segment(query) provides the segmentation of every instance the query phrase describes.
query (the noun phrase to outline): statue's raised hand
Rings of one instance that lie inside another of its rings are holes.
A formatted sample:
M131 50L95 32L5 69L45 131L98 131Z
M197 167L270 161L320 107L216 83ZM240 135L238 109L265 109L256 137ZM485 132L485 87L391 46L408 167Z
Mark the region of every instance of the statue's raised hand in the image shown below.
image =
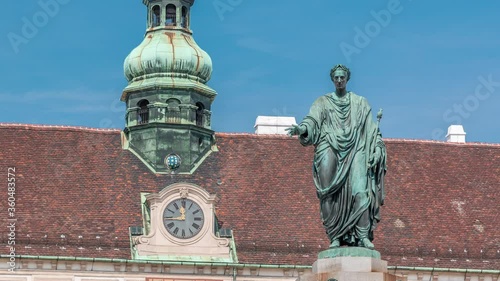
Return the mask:
M306 129L303 125L291 125L293 126L286 129L284 130L288 131L288 135L291 136L297 135L301 135L305 133Z

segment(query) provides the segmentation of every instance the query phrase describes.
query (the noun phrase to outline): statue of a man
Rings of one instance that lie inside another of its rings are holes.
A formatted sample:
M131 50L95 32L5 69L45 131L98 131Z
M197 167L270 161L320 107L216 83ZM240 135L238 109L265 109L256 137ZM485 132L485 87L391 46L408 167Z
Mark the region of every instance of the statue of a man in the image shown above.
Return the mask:
M346 90L346 85L350 78L350 70L343 65L336 65L331 71L330 76L336 88L335 92L319 97L313 104L308 114L300 124L287 129L290 135L298 135L302 146L314 145L315 151L313 166L313 173L317 194L320 201L320 213L322 221L331 242L330 249L344 245L365 247L373 249L373 232L380 219L379 210L384 201L385 196L383 182L386 169L386 149L379 130L378 122L374 122L370 106L365 98ZM382 117L380 111L378 119Z

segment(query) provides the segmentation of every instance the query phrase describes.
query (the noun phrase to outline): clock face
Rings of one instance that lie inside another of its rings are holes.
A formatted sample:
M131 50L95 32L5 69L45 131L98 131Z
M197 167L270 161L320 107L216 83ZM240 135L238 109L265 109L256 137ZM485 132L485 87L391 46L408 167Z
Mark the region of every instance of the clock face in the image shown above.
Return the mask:
M176 199L169 203L166 207L163 213L163 222L166 229L170 234L177 238L186 239L193 237L201 231L204 223L204 215L200 206L195 202L189 199Z

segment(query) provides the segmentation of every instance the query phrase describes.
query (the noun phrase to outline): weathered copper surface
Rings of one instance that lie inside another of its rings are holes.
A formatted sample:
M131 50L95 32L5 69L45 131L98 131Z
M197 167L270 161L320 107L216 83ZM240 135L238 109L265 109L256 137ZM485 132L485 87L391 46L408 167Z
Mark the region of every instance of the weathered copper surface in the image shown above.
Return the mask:
M322 221L331 243L330 247L335 248L343 245L373 248L373 232L380 219L380 206L383 205L385 195L383 182L386 164L386 149L381 137L378 123L373 122L371 109L366 99L346 90L346 85L350 78L350 72L348 68L342 65L337 65L331 71L331 76L336 88L335 92L327 94L318 98L311 107L309 113L300 124L289 128L290 135L298 135L302 146L313 145L315 149L313 164L313 174L317 195L320 200L320 212ZM381 111L378 116L379 121L381 117Z

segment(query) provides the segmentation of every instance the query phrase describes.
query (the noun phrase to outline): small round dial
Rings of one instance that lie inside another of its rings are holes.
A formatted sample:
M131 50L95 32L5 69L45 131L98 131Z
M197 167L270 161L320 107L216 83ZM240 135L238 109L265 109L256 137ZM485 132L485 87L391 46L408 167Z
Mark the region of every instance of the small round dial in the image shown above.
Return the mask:
M163 213L163 222L166 229L170 234L177 238L184 239L192 238L200 232L204 223L204 213L200 206L195 202L189 199L182 199L184 198L171 201L166 207Z

